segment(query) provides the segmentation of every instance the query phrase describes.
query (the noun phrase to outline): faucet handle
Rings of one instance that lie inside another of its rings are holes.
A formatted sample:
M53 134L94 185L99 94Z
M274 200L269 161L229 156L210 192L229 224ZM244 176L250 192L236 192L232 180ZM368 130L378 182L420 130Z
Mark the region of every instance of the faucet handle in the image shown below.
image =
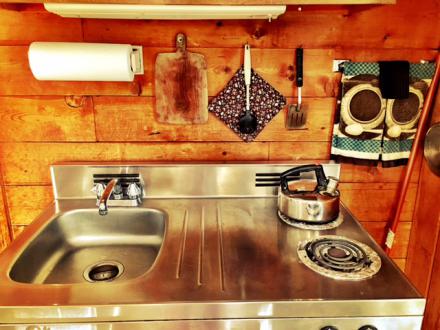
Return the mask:
M137 199L141 197L142 191L138 184L134 183L130 183L127 189L127 194L129 198L130 199L135 200L133 199Z
M93 192L97 195L98 198L100 198L105 190L106 186L102 183L96 183L91 190Z

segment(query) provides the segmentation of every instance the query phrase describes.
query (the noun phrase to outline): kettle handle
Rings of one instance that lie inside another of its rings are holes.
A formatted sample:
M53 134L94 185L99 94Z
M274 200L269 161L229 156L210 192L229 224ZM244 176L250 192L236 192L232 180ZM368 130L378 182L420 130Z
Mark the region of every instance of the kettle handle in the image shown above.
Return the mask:
M307 172L314 171L316 176L317 182L318 184L316 188L325 188L327 185L327 179L324 172L322 165L316 164L308 164L310 165L305 165L293 168L281 173L280 178L280 183L282 191L288 193L295 193L289 189L288 182L289 182L288 177L299 176L303 172Z

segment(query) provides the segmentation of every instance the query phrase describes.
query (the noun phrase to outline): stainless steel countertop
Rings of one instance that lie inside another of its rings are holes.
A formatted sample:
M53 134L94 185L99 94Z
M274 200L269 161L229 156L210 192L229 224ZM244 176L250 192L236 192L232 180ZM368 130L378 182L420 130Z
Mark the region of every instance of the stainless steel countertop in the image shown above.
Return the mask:
M168 215L165 240L155 265L149 272L140 277L122 282L57 285L26 284L14 282L8 277L9 270L24 244L50 221L54 214L82 208L96 208L94 200L66 200L58 201L48 208L0 257L0 323L53 322L89 322L127 320L213 319L228 318L317 317L423 315L425 301L394 264L344 207L341 211L344 218L343 224L335 229L320 231L303 230L290 227L278 220L276 213L276 197L248 198L146 199L141 207L164 210ZM359 281L339 281L316 274L298 261L296 250L299 242L320 235L341 235L365 243L378 252L382 260L382 266L378 274L370 279Z

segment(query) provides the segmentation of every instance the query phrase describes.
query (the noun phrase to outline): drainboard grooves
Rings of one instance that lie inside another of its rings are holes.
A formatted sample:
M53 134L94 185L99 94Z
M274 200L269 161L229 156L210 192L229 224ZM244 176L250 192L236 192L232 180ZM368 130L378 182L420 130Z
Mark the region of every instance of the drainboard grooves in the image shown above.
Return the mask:
M217 206L217 219L218 239L218 249L219 256L218 258L219 262L219 266L220 286L222 291L226 290L225 289L224 276L224 256L223 239L222 222L220 206Z
M176 272L176 277L178 280L181 276L182 267L183 263L184 252L186 244L187 235L188 227L188 219L189 213L188 209L185 209L181 233L181 239L179 251L178 256L178 260Z
M202 279L203 259L204 254L205 236L205 209L203 206L201 210L200 229L201 233L200 234L198 262L198 268L197 283L200 287L202 284Z

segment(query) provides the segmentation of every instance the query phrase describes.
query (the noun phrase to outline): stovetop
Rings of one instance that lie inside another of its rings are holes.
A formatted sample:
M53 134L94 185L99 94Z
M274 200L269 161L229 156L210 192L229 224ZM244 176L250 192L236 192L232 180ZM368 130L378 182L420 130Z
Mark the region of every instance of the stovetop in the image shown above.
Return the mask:
M13 282L6 275L7 268L5 256L0 257L0 318L14 322L19 318L23 322L44 316L46 320L58 320L62 314L67 316L64 320L77 322L89 319L93 309L93 321L132 320L192 319L210 318L214 319L267 317L271 318L304 317L314 318L351 317L420 317L423 313L425 301L404 275L342 204L340 214L344 221L337 227L324 230L309 230L289 226L278 218L276 188L265 187L263 193L249 185L249 179L255 179L255 169L262 172L283 170L289 166L255 165L227 166L155 167L124 167L122 173L141 173L146 185L147 197L141 207L163 210L168 216L165 239L158 258L152 270L133 280L113 283L110 293L106 285L77 284L73 285L35 285L30 296L29 285ZM371 248L380 258L381 265L378 273L364 280L340 280L324 276L311 269L299 259L298 245L325 235L335 235L357 241ZM90 165L54 169L56 203L46 210L47 214L63 213L80 208L97 208L88 187L88 179L94 173L114 173L116 169ZM61 185L61 171L67 177L82 175L85 179L69 186ZM24 235L29 237L39 230L38 219ZM169 173L168 180L158 180L157 171ZM171 198L163 198L171 191L177 194ZM246 191L245 196L239 196L236 191ZM209 184L200 188L201 179ZM116 307L119 316L113 316ZM20 239L12 245L20 245ZM48 313L47 305L52 307Z

